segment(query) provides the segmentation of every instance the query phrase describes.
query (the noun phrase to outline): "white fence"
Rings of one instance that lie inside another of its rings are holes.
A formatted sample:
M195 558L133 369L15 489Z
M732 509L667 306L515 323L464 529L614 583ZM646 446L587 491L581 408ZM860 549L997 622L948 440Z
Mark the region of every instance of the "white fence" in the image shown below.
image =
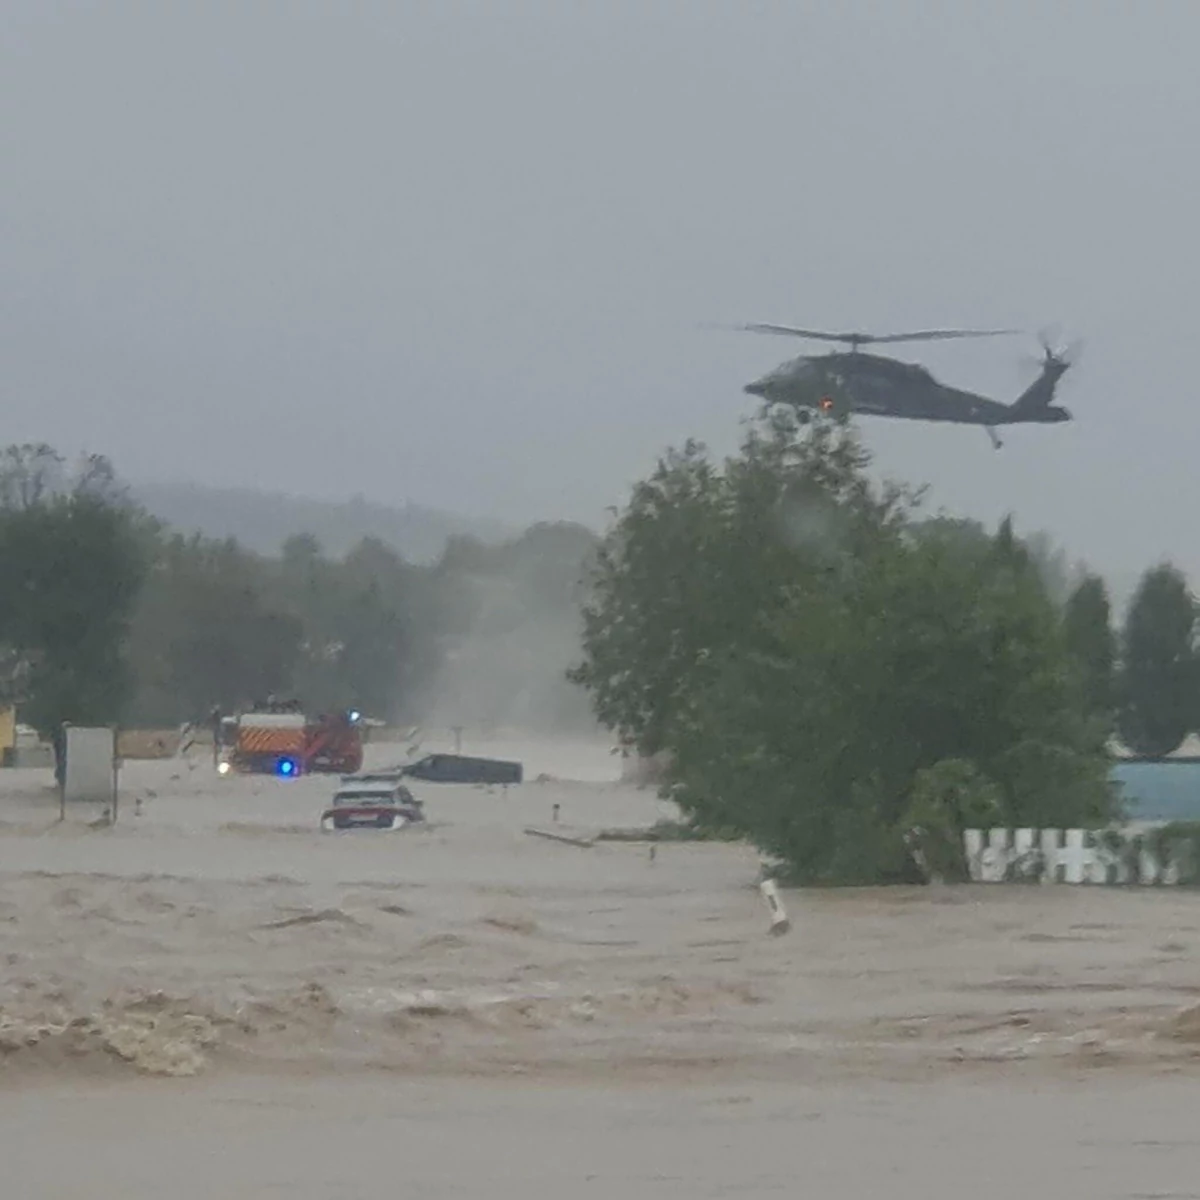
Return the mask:
M1029 878L1045 882L1112 884L1129 883L1152 884L1177 884L1181 875L1177 861L1160 862L1139 833L1129 829L1109 832L1078 829L968 829L963 835L970 879L977 882L1002 882Z

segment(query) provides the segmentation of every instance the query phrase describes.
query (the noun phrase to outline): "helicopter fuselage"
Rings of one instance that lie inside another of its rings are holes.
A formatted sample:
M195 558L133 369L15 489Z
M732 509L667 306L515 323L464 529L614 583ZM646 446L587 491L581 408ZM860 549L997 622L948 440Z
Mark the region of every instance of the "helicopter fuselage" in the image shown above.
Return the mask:
M972 392L943 385L923 366L856 350L816 356L803 356L787 362L743 389L769 403L841 415L859 414L993 427L1022 423L1057 423L1072 419L1068 410L1050 403L1062 368L1048 361L1038 381L1015 404L1006 404Z

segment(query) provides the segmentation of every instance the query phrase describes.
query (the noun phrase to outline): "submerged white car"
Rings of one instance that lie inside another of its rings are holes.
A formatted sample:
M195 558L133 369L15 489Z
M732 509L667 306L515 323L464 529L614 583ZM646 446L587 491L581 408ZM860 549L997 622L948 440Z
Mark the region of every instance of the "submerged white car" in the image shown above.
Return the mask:
M395 773L344 776L330 806L322 813L321 826L323 831L354 829L375 829L396 830L425 821L422 802L416 799Z

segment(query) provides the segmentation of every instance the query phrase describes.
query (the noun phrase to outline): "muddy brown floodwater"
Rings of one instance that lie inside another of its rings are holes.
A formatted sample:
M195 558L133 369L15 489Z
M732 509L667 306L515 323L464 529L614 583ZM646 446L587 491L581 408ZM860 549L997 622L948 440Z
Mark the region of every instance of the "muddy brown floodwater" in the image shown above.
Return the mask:
M204 759L128 764L117 826L92 827L96 812L73 812L61 826L43 774L8 771L0 781L0 1151L5 1199L144 1197L562 1196L861 1195L882 1189L921 1196L1200 1197L1200 968L1200 897L1182 890L1029 886L785 892L793 931L773 939L756 885L757 857L744 846L706 845L599 843L587 849L525 836L531 824L579 832L649 823L670 810L652 795L619 785L605 745L477 745L526 760L529 783L506 791L421 785L430 827L385 834L322 835L316 825L329 780L217 779ZM395 757L396 748L372 747L375 762Z

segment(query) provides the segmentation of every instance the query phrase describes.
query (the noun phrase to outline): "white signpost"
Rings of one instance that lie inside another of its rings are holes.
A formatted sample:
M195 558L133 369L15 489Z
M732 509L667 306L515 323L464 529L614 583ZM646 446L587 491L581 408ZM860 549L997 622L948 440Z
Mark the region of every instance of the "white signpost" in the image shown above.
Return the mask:
M777 885L774 880L769 878L760 882L760 892L770 914L770 933L776 937L790 931L790 922L778 893Z
M64 729L65 753L65 771L62 789L62 808L64 818L66 803L80 801L110 805L111 820L116 821L118 765L116 731L114 727L85 727L66 725Z

